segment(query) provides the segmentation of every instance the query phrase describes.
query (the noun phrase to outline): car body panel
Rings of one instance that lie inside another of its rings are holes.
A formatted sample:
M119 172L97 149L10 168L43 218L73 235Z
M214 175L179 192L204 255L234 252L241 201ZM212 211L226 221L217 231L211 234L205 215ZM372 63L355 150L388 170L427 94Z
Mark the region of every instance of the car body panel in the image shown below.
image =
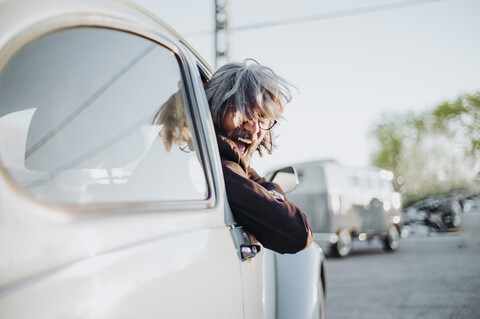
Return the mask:
M324 261L324 257L320 246L313 242L311 246L295 255L282 255L276 254L278 287L277 318L322 318L321 313L322 309L318 306L323 302L319 299L325 297L319 292L319 288L325 293L324 269L322 267Z

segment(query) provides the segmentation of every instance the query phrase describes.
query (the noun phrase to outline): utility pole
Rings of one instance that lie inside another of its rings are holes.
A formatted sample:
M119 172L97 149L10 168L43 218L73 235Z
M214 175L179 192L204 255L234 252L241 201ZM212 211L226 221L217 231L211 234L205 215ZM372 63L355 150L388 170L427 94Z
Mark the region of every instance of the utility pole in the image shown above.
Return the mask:
M228 15L228 0L215 0L215 70L219 67L228 62L229 58L229 38Z

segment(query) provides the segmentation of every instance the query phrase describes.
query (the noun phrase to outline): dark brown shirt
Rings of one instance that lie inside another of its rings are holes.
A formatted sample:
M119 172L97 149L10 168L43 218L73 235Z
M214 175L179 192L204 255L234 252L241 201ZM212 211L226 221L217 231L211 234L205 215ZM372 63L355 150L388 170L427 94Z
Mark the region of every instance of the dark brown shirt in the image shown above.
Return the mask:
M279 185L268 181L257 174L253 169L248 167L239 152L232 140L217 134L217 139L220 152L228 200L235 219L245 230L251 234L265 247L280 253L295 253L302 250L310 245L312 240L312 234L306 216L292 203L276 196L268 191L273 190L285 196Z

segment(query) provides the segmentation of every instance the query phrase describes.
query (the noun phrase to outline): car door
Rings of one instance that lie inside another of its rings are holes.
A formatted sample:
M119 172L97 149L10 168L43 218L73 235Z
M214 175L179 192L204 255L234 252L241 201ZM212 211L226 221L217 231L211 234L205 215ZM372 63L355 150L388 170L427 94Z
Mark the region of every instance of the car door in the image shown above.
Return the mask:
M0 78L0 318L68 318L77 317L100 318L243 318L243 297L240 259L230 228L225 223L224 200L220 194L218 169L211 157L212 147L194 96L189 62L173 44L158 33L142 32L141 26L130 30L131 23L111 16L107 19L100 14L69 15L68 28L64 27L60 4L55 8L57 16L41 23L41 28L33 24L15 38L15 45L2 50Z

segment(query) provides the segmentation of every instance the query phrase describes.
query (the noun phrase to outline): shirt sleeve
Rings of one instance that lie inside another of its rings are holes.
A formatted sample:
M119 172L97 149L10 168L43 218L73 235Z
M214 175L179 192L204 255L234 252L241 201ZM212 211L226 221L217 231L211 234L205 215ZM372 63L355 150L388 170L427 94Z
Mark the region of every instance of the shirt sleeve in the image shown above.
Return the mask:
M280 199L268 190L274 190L284 195L282 190L277 184L269 182L258 176L255 171L250 169L248 176L237 163L227 161L222 161L227 195L232 212L237 222L241 225L250 233L257 238L260 243L265 247L280 253L295 253L302 250L310 245L312 240L312 234L306 217L299 208L287 200Z
M253 181L259 184L269 191L275 191L283 195L284 198L286 198L284 193L280 186L278 184L271 182L267 180L263 177L260 177L254 169L250 168L248 170L248 178Z

